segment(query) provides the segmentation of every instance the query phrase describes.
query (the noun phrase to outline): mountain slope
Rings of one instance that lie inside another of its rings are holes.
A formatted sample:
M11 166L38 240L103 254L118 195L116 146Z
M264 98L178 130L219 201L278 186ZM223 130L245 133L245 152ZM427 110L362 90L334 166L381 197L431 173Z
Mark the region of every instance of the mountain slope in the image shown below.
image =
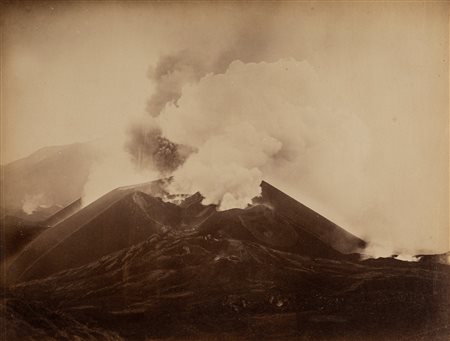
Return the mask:
M323 242L328 245L333 245L333 248L342 253L350 253L358 251L365 247L366 243L314 211L279 190L266 182L263 181L261 185L263 202L268 204L272 207L281 215L298 226L306 232L313 235Z
M81 265L113 252L142 241L151 235L167 228L165 224L173 222L171 215L176 215L177 206L169 203L164 203L161 199L150 197L137 189L151 188L155 185L151 183L138 186L119 188L111 192L54 226L47 229L28 245L11 263L8 269L8 280L13 281L45 276L57 271ZM158 213L158 217L152 216L152 212ZM167 214L162 213L167 209Z
M317 257L325 257L339 259L347 257L341 250L354 253L365 243L266 183L262 184L263 194L258 203L245 209L234 209L221 212L211 205L205 207L201 203L202 197L197 194L186 199L178 205L162 201L159 197L151 196L142 192L157 194L161 192L161 181L148 184L119 188L111 192L54 226L45 231L25 248L12 262L8 270L8 280L13 282L45 277L58 271L82 265L108 254L140 242L153 234L160 234L170 230L188 231L202 235L226 236L233 239L246 240L284 251ZM284 205L288 205L289 211L285 210Z
M23 220L16 217L6 216L1 223L0 230L0 254L3 261L12 257L22 250L26 245L47 228L46 226Z
M9 212L21 211L26 201L35 201L31 204L36 207L40 205L49 206L65 206L81 197L83 187L87 180L92 163L99 155L93 143L78 143L69 145L46 147L39 150L27 157L2 166L1 170L3 175L0 185L3 191L5 210Z

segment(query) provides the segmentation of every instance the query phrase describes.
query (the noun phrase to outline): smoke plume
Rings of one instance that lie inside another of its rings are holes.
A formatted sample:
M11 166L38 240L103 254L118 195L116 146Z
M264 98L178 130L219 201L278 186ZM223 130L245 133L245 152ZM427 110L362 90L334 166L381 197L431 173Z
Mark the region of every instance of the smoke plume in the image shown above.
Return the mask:
M335 109L331 110L333 99L324 81L320 80L314 69L309 63L290 59L269 63L253 63L233 62L224 74L209 74L196 83L186 85L176 105L169 103L156 120L164 136L177 144L190 146L195 152L174 173L173 191L189 193L200 191L205 198L204 202L217 204L222 209L246 206L252 198L260 194L259 184L264 179L281 183L287 179L301 183L312 179L323 164L322 157L330 156L329 146L337 145L332 151L339 160L353 163L355 173L360 169L367 140L363 126L356 117ZM347 129L362 129L360 140L346 136Z
M185 161L191 150L181 145L177 145L161 135L161 129L154 124L150 123L144 124L142 120L140 123L133 123L128 130L129 136L125 144L125 149L131 156L131 160L137 168L142 170L149 169L154 169L158 171L162 177L168 176Z
M188 50L184 50L173 54L163 56L155 67L149 67L148 76L156 85L155 91L150 98L147 104L147 110L150 115L154 116L158 116L161 111L167 103L171 102L175 103L181 96L182 86L187 83L197 81L200 77L206 73L208 68L205 63Z
M376 190L367 171L372 144L370 131L354 109L347 109L342 101L347 95L332 87L318 70L308 62L291 59L280 59L270 62L255 62L231 61L234 55L231 49L228 53L218 53L214 62L203 61L187 51L162 58L151 75L157 86L148 106L149 115L130 128L127 148L138 167L151 169L166 177L172 175L173 181L168 189L174 194L200 192L204 197L204 204L215 204L222 210L238 207L245 208L260 191L260 184L263 179L272 183L297 199L329 217L343 227L367 240L387 240L382 234L395 223L401 232L406 221L394 219L375 206L383 205L370 195ZM418 247L411 247L411 242L395 236L396 247L370 247L365 251L372 256L395 254L408 255L418 251ZM376 214L376 220L369 222L370 228L366 229L367 217ZM253 59L263 59L261 54ZM229 67L222 68L230 60Z
M129 184L149 173L148 179L173 176L171 192L189 193L201 191L207 203L215 203L222 209L246 206L252 197L259 194L259 182L263 179L370 243L367 252L376 255L409 255L428 252L445 252L448 248L448 130L447 107L444 78L449 53L441 44L448 18L436 7L425 15L420 6L406 14L400 7L354 6L331 10L326 6L295 6L241 7L224 5L220 11L212 7L200 11L183 9L167 30L163 25L175 17L170 8L157 24L141 32L142 38L133 45L139 60L148 58L152 65L147 73L152 86L144 115L128 125L124 151L120 148L121 157L111 157L107 167L97 166L99 181L117 178L116 182ZM118 176L101 177L101 168ZM134 88L128 85L124 97L130 98ZM137 111L126 108L123 113L133 115ZM119 162L128 164L117 170ZM118 75L128 74L119 68ZM138 75L146 74L143 66ZM110 182L104 189L115 187ZM142 44L148 53L141 53Z
M154 90L147 103L146 110L149 116L140 119L130 124L128 128L128 138L126 142L126 149L132 156L133 160L139 168L155 168L165 176L179 167L192 151L191 144L175 144L163 136L159 123L151 118L158 117L167 105L177 105L185 85L194 84L206 75L224 73L232 62L236 60L247 62L257 62L271 57L267 53L267 48L270 44L271 20L267 14L258 13L248 18L245 22L239 21L235 23L236 27L230 33L229 41L221 46L213 48L207 44L200 44L193 49L185 49L161 56L155 66L150 66L147 75L150 80L154 85Z

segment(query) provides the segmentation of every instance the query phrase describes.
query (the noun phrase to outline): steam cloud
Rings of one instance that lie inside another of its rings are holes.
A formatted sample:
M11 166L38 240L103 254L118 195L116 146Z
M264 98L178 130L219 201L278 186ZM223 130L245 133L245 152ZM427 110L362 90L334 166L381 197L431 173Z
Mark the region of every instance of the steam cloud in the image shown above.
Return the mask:
M284 59L273 62L245 63L241 61L233 61L226 70L206 73L211 68L203 66L185 51L175 56L164 57L152 74L157 85L156 91L149 101L148 108L150 115L131 128L127 147L134 160L140 167L157 169L161 175L173 175L174 180L168 188L173 194L182 193L192 194L198 191L204 196L203 204L216 204L220 210L246 207L252 199L260 194L260 183L264 179L286 188L298 198L309 202L314 192L334 193L332 200L338 203L346 197L345 188L363 180L359 177L365 166L365 159L370 149L370 134L358 116L345 111L337 104L338 94L332 91L309 62ZM365 253L370 256L390 256L395 253L406 259L412 258L390 245L383 247L371 242ZM370 204L370 199L358 192L359 198L349 198L347 205L356 211L362 206ZM178 58L188 58L182 61Z
M159 114L149 118L132 131L132 155L142 154L151 160L143 163L156 165L155 153L159 148L158 139L164 138L171 147L158 162L173 167L155 167L173 171L174 180L170 189L177 193L193 193L199 190L205 198L204 204L215 203L222 209L245 206L256 196L260 194L260 182L264 179L278 183L306 182L322 172L317 168L325 166L323 159L331 156L353 165L355 176L361 167L360 163L368 146L367 135L364 126L356 116L337 110L333 104L333 95L311 65L305 61L300 62L292 59L284 59L276 62L244 63L236 60L222 73L210 73L194 81L190 70L187 77L176 76L181 93L175 96L157 92L156 99L166 98L167 102ZM168 63L164 58L162 64L173 66L186 64L179 62ZM181 146L187 151L181 158L179 152ZM360 140L352 131L360 131ZM173 71L166 70L166 75L171 75ZM206 70L197 66L195 70Z
M157 171L152 168L148 168L138 167L131 156L124 147L123 143L124 139L96 141L96 154L98 157L92 165L90 171L88 179L83 189L82 205L86 206L108 192L118 187L147 182L157 179L159 175Z
M47 198L45 197L44 193L41 193L37 194L26 194L24 199L23 200L23 204L22 209L25 214L30 215L32 214L39 209L39 208L44 207L44 208L49 206L49 202Z
M147 104L148 115L129 127L126 148L137 168L157 170L164 178L173 174L174 180L169 189L174 193L193 193L199 191L204 197L204 204L217 204L220 209L243 208L256 196L260 194L260 183L264 179L272 182L303 202L311 202L312 193L341 193L344 186L353 186L341 180L350 178L357 182L369 147L370 137L364 125L357 116L341 110L337 102L338 94L328 87L325 79L320 79L314 67L307 62L290 59L276 59L272 62L262 62L275 58L266 54L265 46L270 42L264 37L264 33L246 26L235 41L234 47L205 55L186 50L162 57L155 67L150 69L148 75L155 85L155 89ZM347 164L344 168L337 166L331 171L329 165L333 162ZM342 201L342 194L337 194L329 200ZM312 201L315 208L320 208L320 202Z
M154 68L150 67L148 72L148 76L156 85L155 91L147 103L147 110L150 115L154 116L158 116L167 103L172 102L176 102L181 96L182 87L186 82L198 81L199 78L206 73L208 68L203 61L202 61L188 50L184 50L174 54L163 56Z
M395 224L402 226L406 222L384 217L384 213L376 209L377 203L367 189L369 183L364 175L367 167L366 160L371 151L370 131L356 113L345 110L338 98L345 95L333 89L310 63L291 59L281 59L271 62L245 62L233 59L235 50L218 54L214 62L203 61L187 51L162 58L154 70L149 73L157 88L148 104L148 116L131 127L127 148L139 166L156 170L164 177L172 175L174 179L168 189L174 194L181 193L192 194L198 191L204 196L204 204L216 204L220 210L246 207L254 197L260 194L260 184L263 179L271 182L297 199L330 217L336 222L370 242L365 254L376 257L397 254L407 260L422 249L411 246L410 242L395 238L394 245L389 245L389 238L383 238L383 231ZM371 222L371 229L356 226L358 218L348 225L346 214L361 218L362 224L367 224L367 217L376 213L378 221ZM263 52L253 56L255 60L263 59Z
M308 63L284 60L276 63L246 64L239 62L233 62L224 74L204 76L198 83L185 86L181 97L177 105L169 104L158 119L164 136L177 143L191 146L197 150L180 169L174 172L173 190L191 193L199 190L205 198L205 203L219 204L221 209L246 206L252 198L260 194L260 184L263 178L269 176L279 163L297 164L307 142L307 133L300 131L309 110L315 105L312 94L316 82L314 71Z
M219 204L221 209L246 206L260 191L259 184L264 179L278 183L302 183L314 180L321 167L326 165L323 159L334 154L338 161L353 163L354 172L359 172L368 144L363 124L356 117L332 108L333 98L324 81L320 80L313 67L305 61L301 62L290 59L269 63L251 63L233 62L224 74L210 74L202 78L198 83L185 85L183 94L176 105L169 103L156 120L165 137L176 143L190 146L197 151L179 168L174 172L173 190L191 193L199 190L205 198L205 203ZM348 129L360 131L360 135L350 134Z

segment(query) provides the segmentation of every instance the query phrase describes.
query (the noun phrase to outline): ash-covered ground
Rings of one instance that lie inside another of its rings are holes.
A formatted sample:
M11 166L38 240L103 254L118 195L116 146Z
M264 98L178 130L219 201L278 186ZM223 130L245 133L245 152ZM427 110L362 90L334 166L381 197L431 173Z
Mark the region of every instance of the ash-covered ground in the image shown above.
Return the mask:
M364 242L263 181L262 196L247 208L217 211L214 206L204 206L200 195L191 196L174 204L148 194L148 185L116 190L42 232L7 262L2 305L2 322L7 340L299 340L446 340L450 337L449 300L450 267L442 262L445 256L424 256L417 262L404 262L394 258L362 259L360 254L365 246Z

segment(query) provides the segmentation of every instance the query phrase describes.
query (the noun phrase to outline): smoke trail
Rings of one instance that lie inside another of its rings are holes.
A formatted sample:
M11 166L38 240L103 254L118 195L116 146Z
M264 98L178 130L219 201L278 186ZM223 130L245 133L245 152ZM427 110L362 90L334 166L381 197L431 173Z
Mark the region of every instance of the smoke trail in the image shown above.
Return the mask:
M176 104L181 95L183 86L188 83L198 81L206 72L206 65L196 57L189 50L184 50L174 54L163 56L154 68L150 68L148 74L149 78L155 85L155 89L147 104L147 111L150 117L143 117L141 120L131 123L128 129L128 136L125 146L126 150L131 154L133 162L141 169L156 169L160 172L162 176L169 174L185 161L189 151L181 146L173 143L161 135L161 129L152 117L157 117L165 106L169 103Z

